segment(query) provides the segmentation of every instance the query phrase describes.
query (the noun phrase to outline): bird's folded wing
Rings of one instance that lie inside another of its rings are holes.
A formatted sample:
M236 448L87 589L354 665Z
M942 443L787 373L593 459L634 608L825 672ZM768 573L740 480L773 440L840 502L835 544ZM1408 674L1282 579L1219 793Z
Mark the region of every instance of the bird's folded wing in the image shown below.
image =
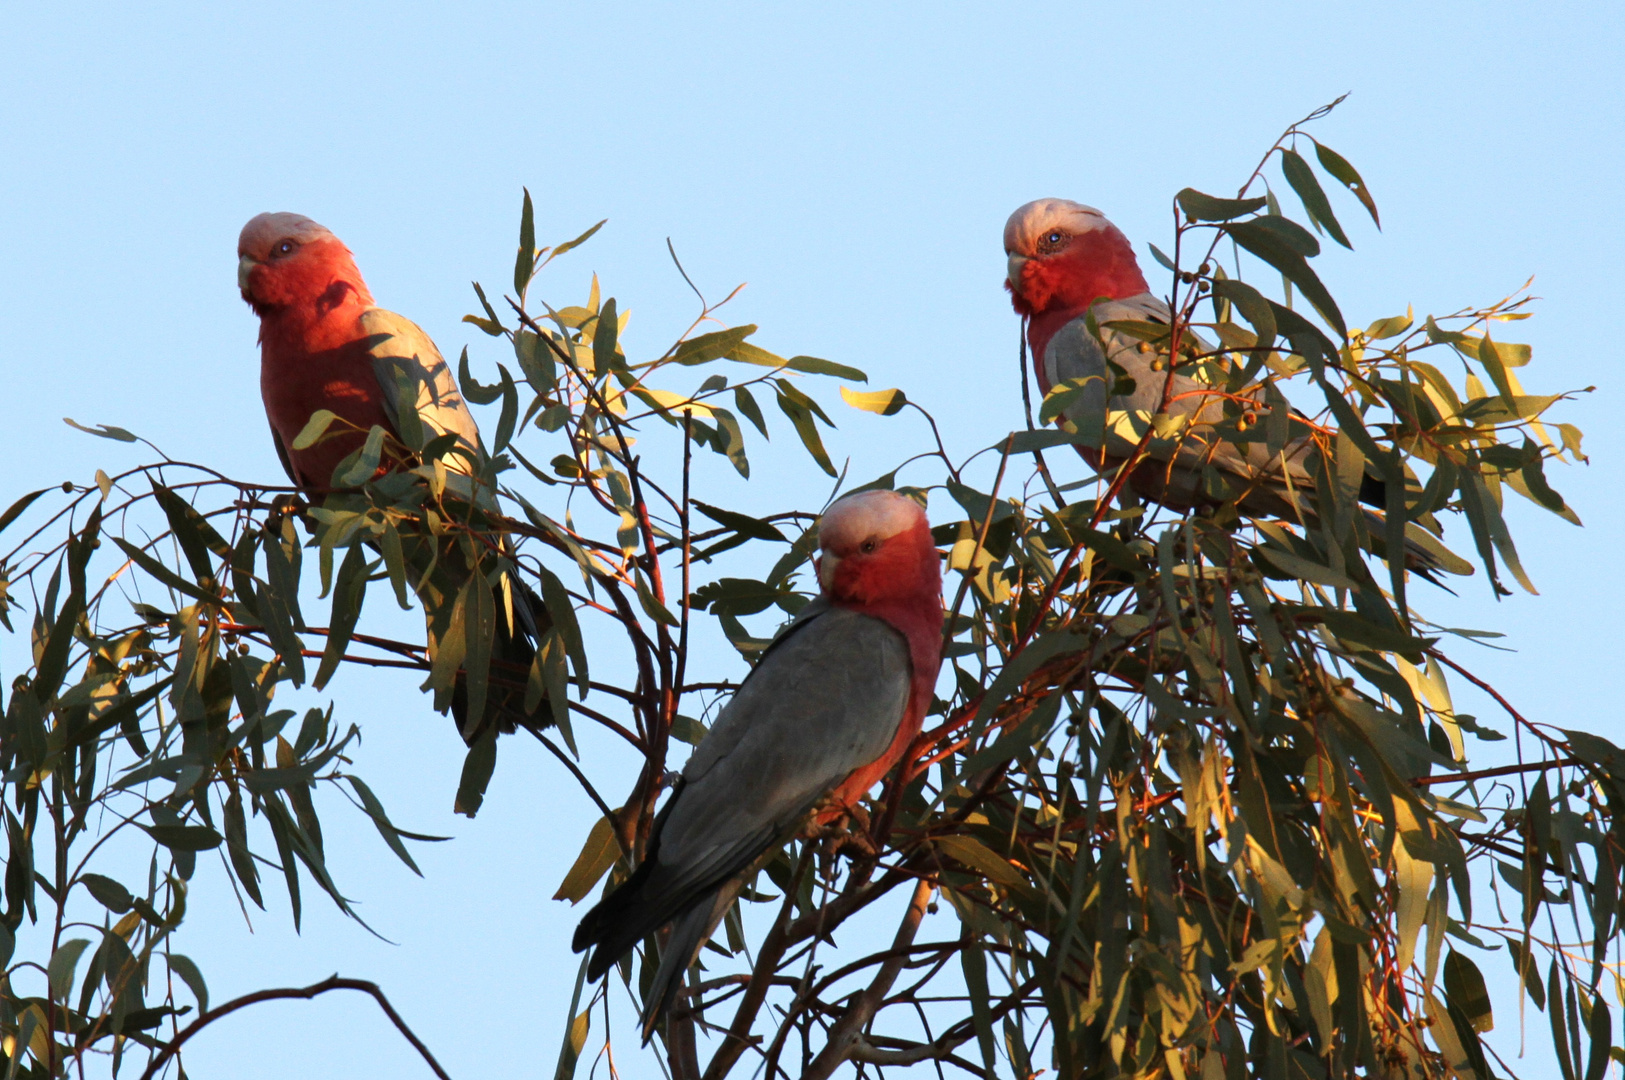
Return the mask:
M892 742L908 701L912 677L908 646L902 634L882 620L833 606L800 623L771 649L736 693L683 771L684 784L660 832L658 853L660 888L681 909L686 900L742 869L852 771L879 758Z
M271 433L275 450L279 460L287 475L294 484L302 487L306 486L306 481L297 474L291 459L280 435L274 425L271 425Z
M399 432L401 424L398 388L405 385L410 393L414 387L416 412L425 429L424 442L446 434L456 434L458 447L475 456L479 445L479 430L455 383L454 377L433 341L418 326L402 316L380 308L371 308L361 314L361 324L368 337L368 347L381 389L384 410ZM471 473L471 460L453 452L444 458L449 470Z
M1141 338L1111 324L1124 322L1167 323L1170 317L1165 303L1149 293L1119 300L1098 302L1092 310L1101 335L1098 341L1081 316L1057 331L1046 348L1045 371L1052 384L1085 378L1085 389L1077 395L1065 414L1094 445L1103 445L1109 454L1120 457L1132 452L1150 418L1161 412L1185 421L1171 430L1179 435L1177 457L1194 465L1204 461L1243 476L1259 478L1289 470L1295 483L1313 486L1303 460L1309 446L1302 438L1288 442L1284 458L1271 455L1262 442L1239 445L1213 436L1205 427L1223 421L1225 396L1215 387L1176 370L1170 381L1168 370L1152 370L1159 351L1140 352ZM1128 393L1114 394L1117 373L1109 369L1108 358L1135 384ZM1161 444L1152 446L1152 457L1168 459L1172 449ZM1241 395L1259 397L1257 386L1242 389ZM1197 339L1197 347L1205 352L1210 346Z

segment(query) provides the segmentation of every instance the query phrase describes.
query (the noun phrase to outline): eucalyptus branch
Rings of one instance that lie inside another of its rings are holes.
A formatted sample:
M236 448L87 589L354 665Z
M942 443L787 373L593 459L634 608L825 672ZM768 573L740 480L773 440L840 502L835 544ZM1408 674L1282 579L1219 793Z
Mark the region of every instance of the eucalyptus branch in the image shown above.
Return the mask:
M153 1080L184 1044L210 1024L238 1010L266 1001L292 999L308 1000L332 990L347 989L361 991L372 996L396 1028L420 1055L434 1074L442 1080L451 1079L428 1049L397 1012L379 987L373 982L334 975L320 982L301 988L285 988L262 990L241 996L200 1014L171 1040L162 1046L141 1075L140 1080Z
M895 955L882 963L869 987L859 994L827 1036L824 1048L814 1059L811 1068L803 1073L805 1080L823 1080L850 1057L902 966L902 955ZM909 905L895 935L892 952L896 954L905 954L923 918L934 883L927 879L921 879L916 886Z

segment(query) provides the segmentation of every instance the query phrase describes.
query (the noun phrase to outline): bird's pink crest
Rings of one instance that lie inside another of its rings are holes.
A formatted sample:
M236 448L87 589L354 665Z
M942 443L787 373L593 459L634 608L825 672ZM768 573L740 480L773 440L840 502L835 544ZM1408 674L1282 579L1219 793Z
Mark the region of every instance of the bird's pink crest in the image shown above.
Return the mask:
M238 254L262 262L269 261L275 246L285 240L301 245L326 237L333 237L332 232L308 217L290 212L267 212L256 215L245 224L239 235Z
M1072 237L1103 228L1111 227L1110 223L1098 209L1069 200L1053 198L1045 198L1028 202L1013 212L1007 220L1004 232L1004 246L1007 254L1021 254L1029 256L1039 253L1039 243L1050 230L1059 229Z

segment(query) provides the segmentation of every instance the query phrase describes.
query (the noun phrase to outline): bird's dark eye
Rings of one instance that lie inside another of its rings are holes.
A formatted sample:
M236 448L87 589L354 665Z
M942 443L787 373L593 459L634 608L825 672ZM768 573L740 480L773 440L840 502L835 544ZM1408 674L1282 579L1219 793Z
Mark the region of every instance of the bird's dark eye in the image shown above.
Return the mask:
M863 542L860 546L860 550L864 553L872 553L877 549L878 545L877 541L871 538Z
M295 242L291 240L283 240L273 248L273 254L279 256L284 256L290 254L297 246Z
M1039 239L1038 247L1039 253L1050 253L1058 250L1066 244L1067 236L1063 231L1056 229L1049 232Z

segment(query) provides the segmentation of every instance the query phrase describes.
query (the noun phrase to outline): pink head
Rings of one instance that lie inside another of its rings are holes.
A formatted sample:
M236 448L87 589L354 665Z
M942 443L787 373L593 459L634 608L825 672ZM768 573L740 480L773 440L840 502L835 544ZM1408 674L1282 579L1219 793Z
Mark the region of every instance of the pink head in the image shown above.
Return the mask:
M374 302L348 248L326 228L302 215L282 212L258 214L245 225L239 237L238 281L243 298L262 318L289 309L300 309L318 318L348 301L369 308Z
M819 580L825 597L847 603L868 605L930 598L931 603L940 606L940 564L925 512L914 500L891 491L870 490L843 497L827 510L820 523L820 555L817 563Z
M1080 311L1098 298L1120 299L1149 291L1127 238L1096 209L1069 200L1049 198L1032 201L1017 209L1007 221L1003 242L1008 260L1006 285L1017 313L1031 316L1059 310Z

